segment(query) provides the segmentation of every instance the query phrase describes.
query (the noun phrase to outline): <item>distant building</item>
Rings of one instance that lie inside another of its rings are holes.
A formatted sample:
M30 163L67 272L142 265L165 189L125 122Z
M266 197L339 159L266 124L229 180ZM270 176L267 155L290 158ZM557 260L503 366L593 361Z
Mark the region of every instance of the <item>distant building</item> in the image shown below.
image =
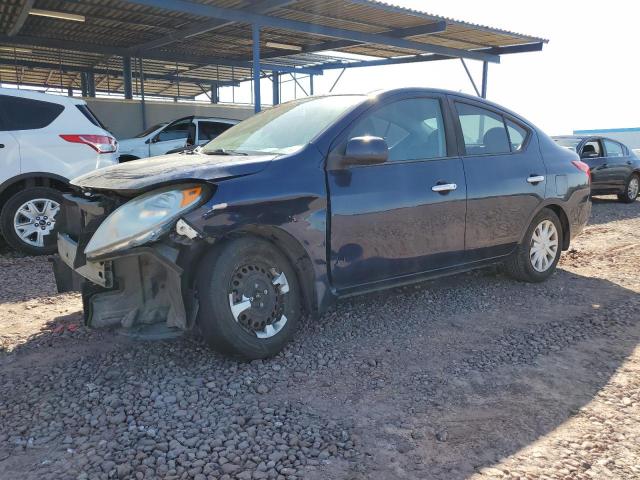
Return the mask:
M596 135L608 137L623 143L632 149L640 149L640 127L636 128L621 128L605 129L583 130L574 130L574 135Z

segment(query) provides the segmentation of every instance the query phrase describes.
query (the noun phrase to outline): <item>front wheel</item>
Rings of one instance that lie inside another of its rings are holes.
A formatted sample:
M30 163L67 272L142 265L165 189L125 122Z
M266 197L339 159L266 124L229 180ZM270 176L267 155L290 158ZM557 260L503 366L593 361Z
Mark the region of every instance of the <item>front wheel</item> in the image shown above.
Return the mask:
M35 187L22 190L12 196L5 204L0 214L0 228L7 243L14 248L27 254L35 255L51 254L57 252L56 221L62 200L62 196L59 191L48 187Z
M292 337L301 316L300 292L295 272L284 255L268 241L255 237L242 237L229 241L206 255L199 269L197 285L200 305L198 321L203 336L207 343L220 352L246 360L266 358L277 354Z
M541 282L547 279L555 270L561 254L563 234L558 216L551 210L545 208L536 215L528 229L523 240L518 246L516 250L505 262L505 268L508 274L518 280L529 282Z
M624 203L633 203L637 198L640 192L640 176L637 174L633 174L628 180L626 184L624 193L618 195L619 200Z

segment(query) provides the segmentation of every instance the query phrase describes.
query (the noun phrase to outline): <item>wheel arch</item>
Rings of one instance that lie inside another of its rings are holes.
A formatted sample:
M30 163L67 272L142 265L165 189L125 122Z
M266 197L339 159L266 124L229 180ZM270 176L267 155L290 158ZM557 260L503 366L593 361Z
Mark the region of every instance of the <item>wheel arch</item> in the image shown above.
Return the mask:
M11 178L0 184L0 210L9 198L19 191L31 187L50 187L61 191L65 191L69 190L69 180L59 175L43 172L29 172Z
M134 155L127 154L123 154L118 157L120 163L136 160L140 159L141 157Z
M553 211L558 217L560 221L562 229L562 250L565 251L569 249L571 236L571 229L569 220L567 214L562 206L558 204L554 203L550 203L543 206L538 212L545 208Z

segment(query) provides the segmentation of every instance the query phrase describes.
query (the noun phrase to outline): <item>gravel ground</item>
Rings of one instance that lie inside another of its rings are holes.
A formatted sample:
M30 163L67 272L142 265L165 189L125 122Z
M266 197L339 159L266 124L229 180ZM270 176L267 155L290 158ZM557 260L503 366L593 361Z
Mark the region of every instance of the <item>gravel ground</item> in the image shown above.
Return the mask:
M558 273L542 285L518 284L490 269L346 301L318 321L306 321L291 346L275 359L244 364L226 360L191 338L143 343L105 331L89 331L81 325L80 299L74 294L57 295L48 262L1 251L0 263L0 478L79 478L309 479L313 480L519 478L640 479L640 279L638 275L640 202L626 206L605 198L594 202L592 223L562 259Z

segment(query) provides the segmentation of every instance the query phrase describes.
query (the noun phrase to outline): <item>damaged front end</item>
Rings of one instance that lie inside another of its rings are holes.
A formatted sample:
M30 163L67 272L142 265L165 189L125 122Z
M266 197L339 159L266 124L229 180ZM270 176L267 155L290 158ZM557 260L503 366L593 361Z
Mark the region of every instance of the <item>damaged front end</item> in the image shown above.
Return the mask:
M59 256L52 263L59 292L78 291L82 292L85 322L90 327L118 327L131 328L160 323L175 329L186 330L193 326L198 309L194 293L190 287L190 275L183 275L183 266L192 262L192 258L199 250L194 244L205 243L199 233L181 218L183 214L201 205L211 196L211 186L204 184L190 184L162 188L130 198L113 193L95 192L84 189L75 194L66 195L62 206L58 239Z

